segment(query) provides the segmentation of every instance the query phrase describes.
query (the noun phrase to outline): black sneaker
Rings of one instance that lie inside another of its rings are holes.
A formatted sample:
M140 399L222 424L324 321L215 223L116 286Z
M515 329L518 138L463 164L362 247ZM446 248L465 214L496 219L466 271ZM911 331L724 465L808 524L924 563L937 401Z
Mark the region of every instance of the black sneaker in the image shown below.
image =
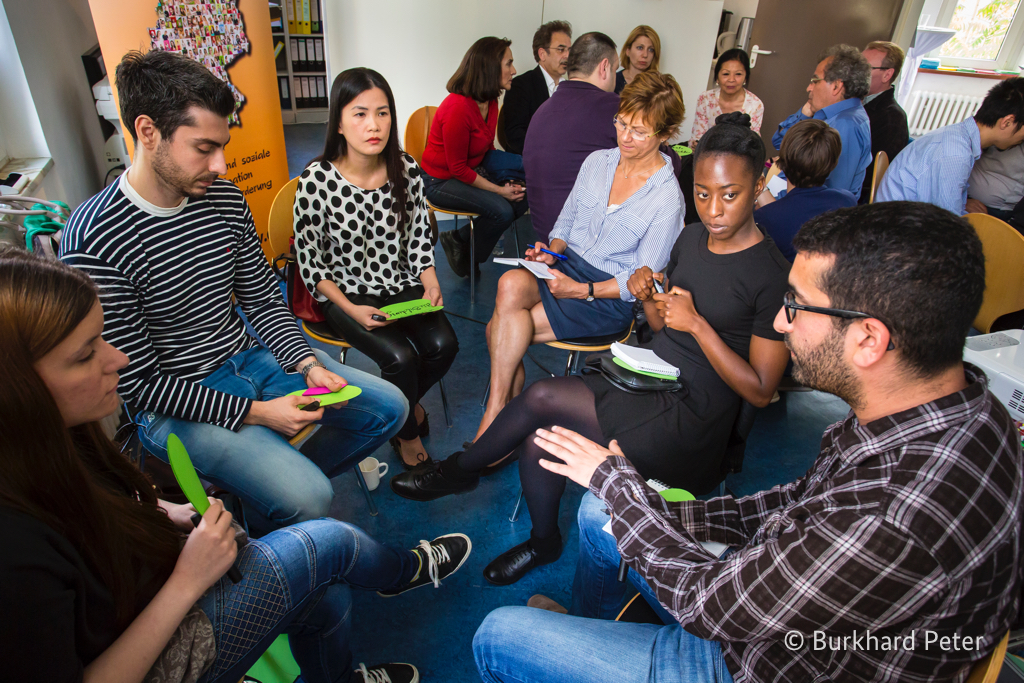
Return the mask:
M434 500L448 495L467 492L477 488L479 481L479 476L465 481L456 481L445 477L442 472L440 461L423 462L409 471L398 474L390 478L390 487L398 495L404 498L422 502Z
M360 668L353 671L357 674L362 674L364 683L419 683L420 679L417 668L411 664L403 663L389 663L367 668L364 664L360 664Z
M416 588L432 583L435 587L439 587L442 579L446 578L459 569L471 553L472 543L466 534L454 533L439 537L430 542L422 540L417 548L411 550L422 560L419 570L410 582L397 588L378 592L382 597L393 597Z
M442 232L439 238L452 271L460 278L465 278L469 276L470 256L468 252L468 245L463 244L454 230Z

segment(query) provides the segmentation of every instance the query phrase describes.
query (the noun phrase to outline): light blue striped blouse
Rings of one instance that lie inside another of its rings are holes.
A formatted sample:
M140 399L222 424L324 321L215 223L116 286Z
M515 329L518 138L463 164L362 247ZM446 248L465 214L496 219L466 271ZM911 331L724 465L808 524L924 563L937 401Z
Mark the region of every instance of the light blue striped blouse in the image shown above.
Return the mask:
M621 300L633 301L626 284L629 277L636 269L646 265L656 272L666 267L673 246L684 225L685 203L669 157L662 154L665 164L638 190L617 208L608 213L607 208L612 183L620 155L619 148L592 152L584 161L573 188L550 234L550 240L561 239L591 265L614 276L618 283Z

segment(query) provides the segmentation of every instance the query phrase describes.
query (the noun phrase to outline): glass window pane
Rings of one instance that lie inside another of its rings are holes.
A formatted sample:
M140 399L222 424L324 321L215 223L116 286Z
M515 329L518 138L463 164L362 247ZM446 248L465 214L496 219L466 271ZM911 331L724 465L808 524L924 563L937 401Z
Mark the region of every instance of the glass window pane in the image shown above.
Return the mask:
M958 33L940 48L940 56L995 60L999 51L1011 22L1021 0L959 0L949 26Z

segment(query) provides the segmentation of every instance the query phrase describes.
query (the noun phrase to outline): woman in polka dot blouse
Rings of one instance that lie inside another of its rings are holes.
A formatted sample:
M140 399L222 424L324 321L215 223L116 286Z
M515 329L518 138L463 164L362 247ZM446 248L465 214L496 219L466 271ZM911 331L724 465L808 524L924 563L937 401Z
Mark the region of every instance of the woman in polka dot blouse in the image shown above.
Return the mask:
M430 432L426 413L418 403L421 397L447 373L459 348L455 332L441 310L388 323L380 307L425 297L435 306L444 303L434 268L434 256L420 167L400 149L393 94L385 79L372 69L356 68L341 72L332 85L325 151L302 172L294 204L296 250L303 282L321 306L330 329L379 365L382 377L400 388L412 407L406 422L391 443L406 469L430 459L420 439Z

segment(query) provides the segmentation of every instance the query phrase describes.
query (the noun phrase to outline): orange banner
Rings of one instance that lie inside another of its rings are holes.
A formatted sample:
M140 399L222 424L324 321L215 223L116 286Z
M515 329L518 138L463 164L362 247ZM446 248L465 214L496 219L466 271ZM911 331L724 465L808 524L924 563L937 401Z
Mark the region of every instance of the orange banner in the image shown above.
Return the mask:
M243 191L249 204L265 251L269 249L266 234L271 204L277 192L288 180L288 169L267 0L220 0L213 2L200 2L196 0L89 0L102 54L113 86L116 66L128 51L158 49L179 52L207 66L217 76L231 85L236 98L236 110L231 123L231 139L225 150L228 168L227 178ZM132 154L131 134L125 129L124 136Z

